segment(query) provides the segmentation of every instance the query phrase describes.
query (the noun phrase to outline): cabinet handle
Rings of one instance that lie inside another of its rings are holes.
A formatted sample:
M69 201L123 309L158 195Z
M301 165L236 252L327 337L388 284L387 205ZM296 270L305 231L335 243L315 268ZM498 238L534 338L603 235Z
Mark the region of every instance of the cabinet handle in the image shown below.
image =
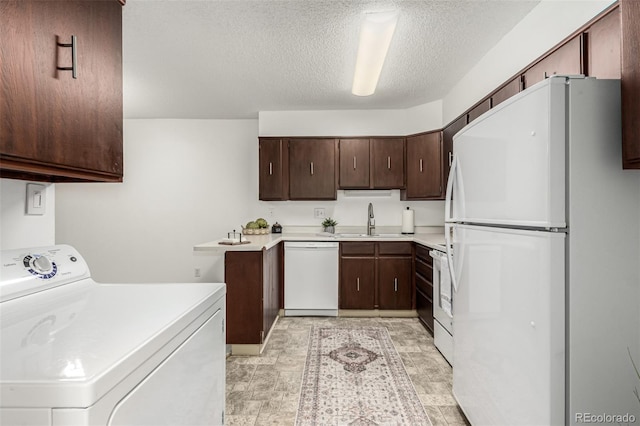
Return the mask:
M75 35L71 35L71 43L57 43L58 46L63 47L70 47L72 55L72 67L57 67L58 70L67 71L72 71L72 77L77 80L77 38Z
M423 161L422 157L419 161L420 167L420 172L423 172Z
M452 152L450 152L448 153L448 157L449 167L453 166L452 165L452 156L453 156Z
M397 292L398 290L398 279L396 278L394 278L394 291Z
M269 175L270 175L274 174L271 172L273 172L272 167L272 162L270 162L269 165Z
M388 156L387 161L388 168L389 170L391 169L391 165L390 156Z
M360 280L358 276L357 281L357 290L359 293L360 289Z
M357 164L356 161L356 156L354 156L353 159L353 168L355 171L357 166L355 165Z
M310 162L310 172L312 176L314 173L314 166L313 162Z

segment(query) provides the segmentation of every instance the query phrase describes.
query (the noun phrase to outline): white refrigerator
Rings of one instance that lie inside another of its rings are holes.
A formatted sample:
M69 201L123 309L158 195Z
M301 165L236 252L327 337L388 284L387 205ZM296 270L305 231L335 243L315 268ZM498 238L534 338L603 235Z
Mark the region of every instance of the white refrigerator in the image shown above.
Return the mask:
M495 107L454 136L454 158L448 182L445 212L446 234L454 249L448 253L454 291L453 394L472 425L559 425L597 422L619 424L640 422L640 378L633 365L640 366L640 172L621 170L620 81L577 77L553 77L537 84Z

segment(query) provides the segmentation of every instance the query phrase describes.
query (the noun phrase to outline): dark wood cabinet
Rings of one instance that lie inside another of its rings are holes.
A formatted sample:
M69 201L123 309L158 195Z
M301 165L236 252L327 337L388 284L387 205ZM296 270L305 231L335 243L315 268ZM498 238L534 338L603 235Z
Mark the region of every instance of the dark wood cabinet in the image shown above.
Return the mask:
M467 116L464 114L444 128L442 136L443 142L443 166L444 172L443 185L443 189L441 193L441 198L444 199L445 195L444 194L453 158L453 136L457 133L467 124Z
M227 326L227 344L248 344L259 345L263 343L278 314L280 302L280 288L282 273L282 243L268 250L256 251L225 251L225 281L227 285L227 302L226 306Z
M0 1L0 37L2 41L0 131L0 168L2 177L47 181L121 181L123 174L122 52L122 5L115 1L25 1ZM75 66L78 78L73 78L72 71L59 69L72 66L72 50L77 52ZM70 43L75 35L75 47L63 46Z
M433 336L433 260L429 254L429 248L416 243L415 250L415 272L416 294L416 308L419 318L422 323L430 332Z
M371 159L372 177L372 184L373 188L382 189L399 189L404 188L404 145L405 141L404 138L375 138L371 140L371 149L372 155Z
M640 24L640 2L636 0L620 0L622 49L621 56L622 117L623 169L640 169L640 121L637 117L640 117Z
M337 140L320 138L316 139L294 138L289 140L289 199L294 200L335 200L337 195L336 176L336 162Z
M621 60L621 40L620 9L616 8L591 25L586 31L584 35L587 47L585 74L589 76L606 79L619 79L621 75L621 68L620 64Z
M275 200L288 200L288 180L289 176L288 165L288 140L280 138L259 138L259 199L268 201Z
M518 93L522 90L522 76L517 76L504 85L491 95L491 107L493 108Z
M418 200L439 199L442 194L443 171L442 154L442 132L439 131L412 136L406 138L406 189L401 191L401 200Z
M374 257L345 257L341 259L340 268L340 309L374 309L375 301L375 261Z
M476 119L481 115L490 110L492 106L491 102L491 98L487 98L472 108L467 114L467 123L470 123Z
M342 189L361 189L370 187L370 143L369 139L339 139L339 187Z
M378 278L379 300L379 309L386 309L403 310L411 309L413 297L412 293L413 289L412 280L412 257L380 257L378 260Z
M562 45L529 68L524 73L524 87L528 88L550 76L558 74L569 75L577 75L583 73L582 58L582 34L576 36Z
M412 243L406 242L342 242L340 246L340 309L366 309L409 310L414 308L414 291L412 261Z

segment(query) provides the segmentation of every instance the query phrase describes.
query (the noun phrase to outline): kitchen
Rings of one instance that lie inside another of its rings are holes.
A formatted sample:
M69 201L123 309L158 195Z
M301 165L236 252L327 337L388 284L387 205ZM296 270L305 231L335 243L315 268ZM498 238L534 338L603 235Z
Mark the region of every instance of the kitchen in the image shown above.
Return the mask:
M223 279L221 262L193 252L193 245L217 239L259 215L272 223L276 220L288 227L321 229L313 208L324 208L326 215L336 218L341 226L365 227L368 202L374 202L377 226L400 226L402 210L409 205L416 213L415 222L418 227L443 227L444 203L440 201L400 201L398 191L373 197L348 196L339 191L337 201L302 201L262 202L258 200L258 163L257 140L258 136L358 136L363 135L390 136L407 135L443 127L471 105L600 12L611 3L604 1L577 5L541 3L478 61L438 100L406 108L334 110L306 110L308 106L259 112L258 118L210 119L178 114L154 117L127 115L127 106L139 102L152 114L155 105L172 103L176 93L161 93L158 99L145 92L144 81L125 78L125 174L124 183L60 184L46 186L47 212L42 216L24 216L24 182L2 180L2 249L67 242L75 246L86 258L96 279L105 282L217 282ZM135 19L136 2L132 0L124 8L125 41L129 30L126 19ZM189 104L181 104L186 111L199 97L192 92ZM530 37L531 28L545 28L534 38ZM544 8L567 8L552 13ZM125 74L128 65L125 43Z

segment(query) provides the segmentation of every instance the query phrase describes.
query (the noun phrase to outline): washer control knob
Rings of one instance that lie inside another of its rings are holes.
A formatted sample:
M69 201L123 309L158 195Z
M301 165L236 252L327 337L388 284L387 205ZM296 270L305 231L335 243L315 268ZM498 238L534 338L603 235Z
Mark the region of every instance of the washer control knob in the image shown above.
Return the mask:
M52 264L48 258L44 256L41 256L34 259L33 264L33 269L39 273L43 273L42 274L50 272L52 269Z

